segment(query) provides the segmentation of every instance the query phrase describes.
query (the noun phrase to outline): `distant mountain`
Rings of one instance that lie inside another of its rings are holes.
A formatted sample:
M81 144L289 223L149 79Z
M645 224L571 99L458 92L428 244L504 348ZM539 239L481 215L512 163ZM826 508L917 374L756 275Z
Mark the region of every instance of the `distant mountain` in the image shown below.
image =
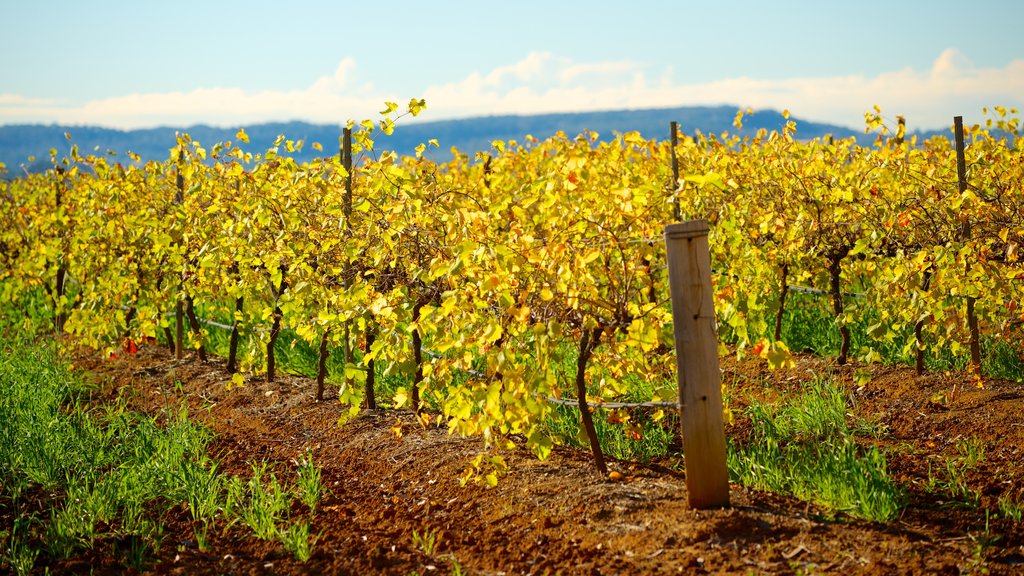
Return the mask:
M527 133L543 140L560 130L572 137L585 130L596 131L603 138L611 138L614 132L638 131L647 138L668 138L670 121L678 121L681 131L690 135L699 130L704 133L737 132L732 125L738 107L718 106L533 115L527 116L507 115L413 123L400 122L391 136L379 135L375 147L380 150L393 150L400 154L412 154L418 144L436 139L441 147L428 152L435 159L448 159L452 147L470 155L491 149L493 140L522 140ZM127 131L86 126L32 125L0 125L0 161L7 165L9 174L44 169L49 165L49 150L54 147L60 157L67 154L72 143L77 144L81 153L99 155L112 151L122 158L127 151L137 154L144 160L164 160L175 143L175 132L185 132L205 146L235 138L238 127L222 128L200 125L181 128L162 127ZM292 140L304 140L306 144L302 151L294 155L299 162L337 150L342 125L320 125L301 122L246 124L245 129L251 139L245 150L262 153L281 134ZM849 128L794 119L797 123L797 136L804 140L831 134L837 138L856 136L866 143L872 138ZM779 112L768 110L745 116L741 135L753 134L759 129L780 130L786 122ZM321 143L324 152L316 152L311 145L314 141ZM70 134L72 141L65 139L65 132Z

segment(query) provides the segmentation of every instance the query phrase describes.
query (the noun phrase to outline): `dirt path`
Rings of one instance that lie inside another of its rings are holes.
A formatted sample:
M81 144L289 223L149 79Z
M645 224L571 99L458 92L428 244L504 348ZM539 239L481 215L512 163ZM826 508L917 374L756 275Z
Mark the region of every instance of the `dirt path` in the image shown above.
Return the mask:
M749 398L783 393L813 373L832 372L854 390L858 413L874 417L890 431L877 442L890 447L889 466L911 493L910 505L895 522L879 524L833 515L800 501L732 485L732 509L700 512L687 508L684 477L667 468L612 462L625 479L615 482L598 477L585 454L557 448L548 461L538 461L523 449L504 452L510 473L494 488L457 482L471 459L483 449L479 440L450 437L443 428L422 427L410 413L363 414L345 426L336 425L344 410L336 402L312 403L313 381L287 375L271 385L256 380L230 390L222 362L175 361L164 350L150 346L130 357L114 360L76 359L75 364L111 381L137 406L152 412L187 400L191 415L217 432L215 447L227 472L246 474L250 461L269 460L281 476L292 480L293 460L309 449L322 467L327 494L313 523L313 531L322 534L309 563L299 564L276 543L259 542L238 529L214 536L209 553L196 550L185 513L167 513L168 533L154 572L180 574L452 574L457 562L464 574L895 574L1024 573L1024 526L1001 519L991 520L986 533L984 509L942 503L924 489L929 470L954 454L958 438L979 438L985 442L985 458L966 478L982 494L981 506L996 510L999 496L1024 501L1024 404L1019 383L990 382L984 391L968 387L948 407L934 402L935 393L950 389L958 375L915 379L908 369L880 368L871 383L859 388L850 382L852 370L838 370L822 359L802 358L795 369L770 373L754 362L723 361L724 380L731 385L736 409ZM437 542L429 555L412 541L413 533L434 535Z

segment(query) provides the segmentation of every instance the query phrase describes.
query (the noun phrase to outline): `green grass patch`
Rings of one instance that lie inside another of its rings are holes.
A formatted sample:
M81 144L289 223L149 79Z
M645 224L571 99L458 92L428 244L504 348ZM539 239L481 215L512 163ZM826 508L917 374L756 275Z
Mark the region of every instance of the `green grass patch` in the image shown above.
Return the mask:
M730 441L728 463L732 480L759 489L786 494L823 505L833 510L877 521L887 521L897 514L906 501L904 490L888 476L885 455L873 447L863 448L855 442L855 431L870 432L875 428L868 422L854 422L851 427L845 396L840 388L828 382L812 381L798 397L779 404L754 403L746 409L752 425L749 438L742 444Z
M189 420L185 407L166 413L159 419L130 412L123 401L94 407L83 402L91 388L63 362L52 348L7 336L8 347L0 355L0 445L0 509L11 512L12 526L0 526L0 568L19 574L29 573L42 558L48 564L86 551L107 550L130 568L141 570L164 543L163 512L185 504L196 526L195 537L201 548L211 526L226 530L238 522L250 526L259 536L281 541L299 557L309 558L313 539L302 545L298 539L308 532L308 521L288 517L293 492L312 510L321 492L319 474L308 454L297 471L301 488L286 487L258 466L249 480L219 473L217 463L205 454L213 434ZM305 524L305 532L291 526Z
M827 295L794 291L789 293L783 318L781 339L791 351L812 353L824 357L833 357L839 354L841 338L832 307L831 297ZM880 322L878 311L867 305L862 298L848 297L844 300L848 310L852 311L854 320L848 326L851 333L851 356L864 356L870 350L874 359L888 365L914 365L913 347L906 344L914 341L913 326L906 326L896 333L883 339L871 338L869 329ZM1024 350L1016 339L1000 336L985 335L983 330L981 341L983 373L988 376L1024 382ZM956 351L949 345L937 348L933 346L925 353L925 368L929 371L965 370L969 362L969 345L964 339ZM757 330L747 325L750 340L755 341L761 338L771 338L774 324L770 322ZM726 322L719 326L719 334L723 342L734 344L739 341Z

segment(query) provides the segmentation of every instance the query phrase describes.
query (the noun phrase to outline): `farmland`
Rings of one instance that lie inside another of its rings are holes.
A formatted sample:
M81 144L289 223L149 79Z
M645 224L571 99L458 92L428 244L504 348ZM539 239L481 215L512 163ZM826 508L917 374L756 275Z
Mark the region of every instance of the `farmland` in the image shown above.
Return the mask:
M74 395L86 413L108 403L166 427L184 409L211 437L184 460L225 472L205 517L171 483L155 501L167 511L138 533L104 515L96 534L54 547L40 497L51 486L44 477L23 478L11 464L4 471L5 562L14 570L31 563L71 572L85 562L115 570L108 552L129 541L140 556L135 569L203 571L524 573L706 570L712 572L1013 572L1021 561L1021 316L1022 164L1015 112L996 108L990 125L963 127L955 137L917 142L873 115L866 120L878 139L868 148L849 140L798 141L795 126L750 137L674 133L677 145L624 133L608 143L591 134L494 143L493 153L438 162L380 151L403 111L390 104L382 120L349 127L339 153L299 165L287 154L309 144L280 138L275 148L249 153L245 135L207 147L182 135L165 161L122 165L72 150L50 172L12 180L4 189L2 292L8 357L29 344L23 335L49 333L65 343L57 357L87 374L89 400ZM686 462L679 449L672 332L662 235L665 223L694 217L708 220L734 503L730 510L694 511L684 505ZM252 516L265 492L282 495L267 524ZM594 427L572 406L585 399ZM318 471L324 491L313 490L310 478ZM609 474L593 470L607 454Z

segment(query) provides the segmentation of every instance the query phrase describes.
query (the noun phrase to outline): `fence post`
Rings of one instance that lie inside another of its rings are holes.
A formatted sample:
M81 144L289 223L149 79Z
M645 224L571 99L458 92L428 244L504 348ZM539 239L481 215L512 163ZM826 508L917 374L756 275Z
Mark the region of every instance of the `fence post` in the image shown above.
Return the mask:
M667 225L665 234L676 352L676 359L688 499L691 507L700 509L729 507L729 492L719 359L712 291L710 257L707 235L710 228L704 219Z
M175 300L175 357L177 361L183 359L184 321L184 312L182 298L182 293L184 289L184 283L183 278L184 270L181 270ZM174 205L179 206L183 205L184 197L184 177L182 173L184 156L180 141L177 159L176 184L176 193L174 199ZM178 246L182 245L184 239L179 239Z
M58 337L62 337L68 314L65 303L66 281L67 271L65 263L69 260L67 242L63 241L61 247L56 274L54 288L55 330ZM69 180L63 167L56 165L55 170L57 176L55 187L55 211L59 213L63 202L63 190L70 188Z
M342 153L342 162L346 173L345 182L344 205L343 210L345 221L345 237L347 242L351 239L352 233L351 221L352 213L352 198L353 186L352 163L352 129L346 126L343 130ZM344 365L347 373L347 367L353 362L354 355L350 338L351 334L350 321L345 321L344 326ZM350 288L355 270L352 261L348 260L345 265L343 281L343 286L346 290ZM352 386L353 380L346 375L346 383L348 387Z
M675 121L670 121L670 144L672 180L669 189L673 199L673 212L674 218L677 222L682 219L680 204L676 191L678 187L679 173L679 167L676 149L678 145L678 123Z
M970 338L971 369L977 377L981 378L981 364L980 333L977 316L975 310L977 298L969 295L966 300L966 312ZM958 180L958 191L962 194L967 191L968 187L966 171L964 130L962 116L954 116L954 130ZM961 241L969 242L972 234L970 218L963 221L961 232ZM968 261L965 267L965 277L970 274L972 262Z

